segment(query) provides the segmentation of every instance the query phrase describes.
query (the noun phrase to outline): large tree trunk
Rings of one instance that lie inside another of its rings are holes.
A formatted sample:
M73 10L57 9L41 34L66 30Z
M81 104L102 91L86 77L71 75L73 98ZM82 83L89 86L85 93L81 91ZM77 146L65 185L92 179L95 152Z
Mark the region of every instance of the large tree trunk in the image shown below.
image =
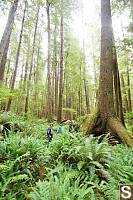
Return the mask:
M3 81L5 68L5 65L2 65L2 61L7 55L8 48L10 40L10 36L12 31L14 19L15 15L18 5L19 0L14 0L14 3L13 3L9 13L8 20L3 34L0 44L0 80Z
M113 60L112 41L113 35L112 30L111 13L110 4L110 0L101 0L101 52L100 73L99 86L99 90L97 108L93 115L92 115L89 120L88 117L81 126L81 129L85 127L85 124L87 124L87 128L84 131L88 134L95 133L95 135L105 133L109 133L109 132L119 138L124 145L128 145L129 146L133 145L133 135L128 132L116 115L115 109L114 109L113 88Z
M58 112L58 116L57 120L59 124L60 123L62 119L62 109L63 95L63 16L61 16L61 45L60 60L60 78L59 93L59 99Z

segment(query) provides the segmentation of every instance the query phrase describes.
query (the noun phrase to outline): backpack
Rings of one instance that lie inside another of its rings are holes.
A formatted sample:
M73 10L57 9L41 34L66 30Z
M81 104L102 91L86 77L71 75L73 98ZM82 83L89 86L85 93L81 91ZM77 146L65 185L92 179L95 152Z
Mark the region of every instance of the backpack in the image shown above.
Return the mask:
M62 127L60 126L59 125L58 132L62 132Z

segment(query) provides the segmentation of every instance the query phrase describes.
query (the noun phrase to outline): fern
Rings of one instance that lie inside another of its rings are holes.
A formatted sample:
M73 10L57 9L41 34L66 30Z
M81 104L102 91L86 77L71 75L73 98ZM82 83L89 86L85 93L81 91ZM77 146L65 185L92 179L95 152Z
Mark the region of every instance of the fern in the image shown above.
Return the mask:
M25 174L19 174L21 175L17 175L10 178L11 183L12 182L16 182L26 180L30 178Z

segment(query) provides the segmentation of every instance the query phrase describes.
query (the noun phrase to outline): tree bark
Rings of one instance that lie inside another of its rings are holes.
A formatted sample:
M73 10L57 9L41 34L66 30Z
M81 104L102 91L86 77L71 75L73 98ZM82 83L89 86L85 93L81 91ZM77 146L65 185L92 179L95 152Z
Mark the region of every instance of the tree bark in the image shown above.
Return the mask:
M10 66L10 59L9 61L7 71L6 75L5 86L7 87L8 78Z
M90 114L90 108L89 95L88 84L86 79L84 79L85 92L86 100L86 114Z
M25 68L24 72L25 70L24 75L24 79L23 88L25 92L26 87L27 73L28 69L29 55L30 45L28 43L27 55L25 67Z
M3 58L7 56L8 46L9 48L10 36L12 31L14 20L15 15L18 5L19 0L14 0L14 2L11 7L8 18L6 26L1 40L0 47L0 81L3 81L5 68L5 65L2 64L2 60L6 58Z
M51 44L50 40L51 42L51 38L50 23L50 3L47 2L47 17L48 23L47 21L48 25L48 29L47 27L48 31L47 29L48 33L48 59L47 74L48 85L47 94L47 103L46 112L46 116L48 120L48 122L51 122L52 118L52 114L51 105L52 104L51 99L51 73L50 75L51 71Z
M38 6L36 21L34 34L33 45L32 54L30 66L29 78L28 79L30 83L31 79L32 73L33 64L33 60L35 47L36 36L37 32L37 28L39 15L39 9L40 9ZM29 84L28 82L27 87L26 101L25 104L25 113L29 112L28 111L29 99Z
M59 97L58 112L58 116L57 120L59 124L60 123L62 119L62 110L63 96L63 16L61 16L61 45L60 60L60 78L59 93Z
M83 71L84 75L83 73L84 79L84 86L85 90L86 102L86 106L85 110L86 114L89 114L90 112L90 108L89 95L88 84L86 78L86 67L85 58L84 56L83 65ZM83 57L85 54L85 49L84 34L84 23L83 10L82 11L82 22L83 36Z
M39 43L38 51L37 58L37 65L35 71L35 83L34 81L35 86L35 90L34 99L34 104L33 115L37 114L36 113L37 97L38 95L37 83L38 85L38 76L39 62L40 48L40 41Z
M128 98L129 108L129 112L132 112L132 107L131 98L130 85L130 80L129 71L129 67L127 65L127 79L128 93Z
M129 112L129 111L128 103L127 96L125 89L125 85L123 75L121 73L121 80L123 91L124 96L125 108L125 112Z
M120 80L118 66L117 57L115 44L114 37L114 33L113 35L113 44L114 42L113 47L113 68L114 78L114 82L115 98L115 110L116 114L121 121L124 126L125 126L123 111L122 98L121 91Z
M9 45L11 34L13 26L13 22L9 31L9 34L5 47L2 58L0 65L0 70L1 68L0 75L1 73L0 77L1 75L3 77L2 80L4 79L5 66L6 66L7 57Z
M22 22L20 34L19 38L19 42L17 51L15 65L13 77L11 85L11 92L12 90L13 92L15 83L17 71L19 58L20 50L22 39L23 33L24 23L25 19L26 7L27 0L25 2L25 6L23 14ZM12 99L10 97L8 103L7 107L7 111L10 111L11 103Z
M81 130L84 130L86 134L95 134L96 135L110 132L113 135L117 136L121 141L124 145L132 146L133 144L133 135L128 132L116 115L115 109L114 109L113 88L113 61L112 40L113 36L112 27L111 15L110 0L101 0L101 50L100 69L99 90L97 107L95 111L92 116L85 119L81 126L80 125ZM87 124L87 128L84 128L86 124Z

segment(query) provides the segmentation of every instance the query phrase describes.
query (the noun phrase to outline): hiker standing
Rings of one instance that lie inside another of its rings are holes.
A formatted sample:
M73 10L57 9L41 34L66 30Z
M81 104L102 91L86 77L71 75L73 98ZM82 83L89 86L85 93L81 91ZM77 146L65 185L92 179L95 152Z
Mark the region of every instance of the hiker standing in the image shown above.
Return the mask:
M60 126L58 128L57 133L62 133L63 132L63 128L61 123Z
M78 132L78 129L76 125L72 123L75 121L74 120L70 121L71 120L68 121L69 127L69 132Z
M50 123L50 126L47 130L47 134L49 141L47 142L51 142L53 136L53 132L52 127L53 127L53 123Z

